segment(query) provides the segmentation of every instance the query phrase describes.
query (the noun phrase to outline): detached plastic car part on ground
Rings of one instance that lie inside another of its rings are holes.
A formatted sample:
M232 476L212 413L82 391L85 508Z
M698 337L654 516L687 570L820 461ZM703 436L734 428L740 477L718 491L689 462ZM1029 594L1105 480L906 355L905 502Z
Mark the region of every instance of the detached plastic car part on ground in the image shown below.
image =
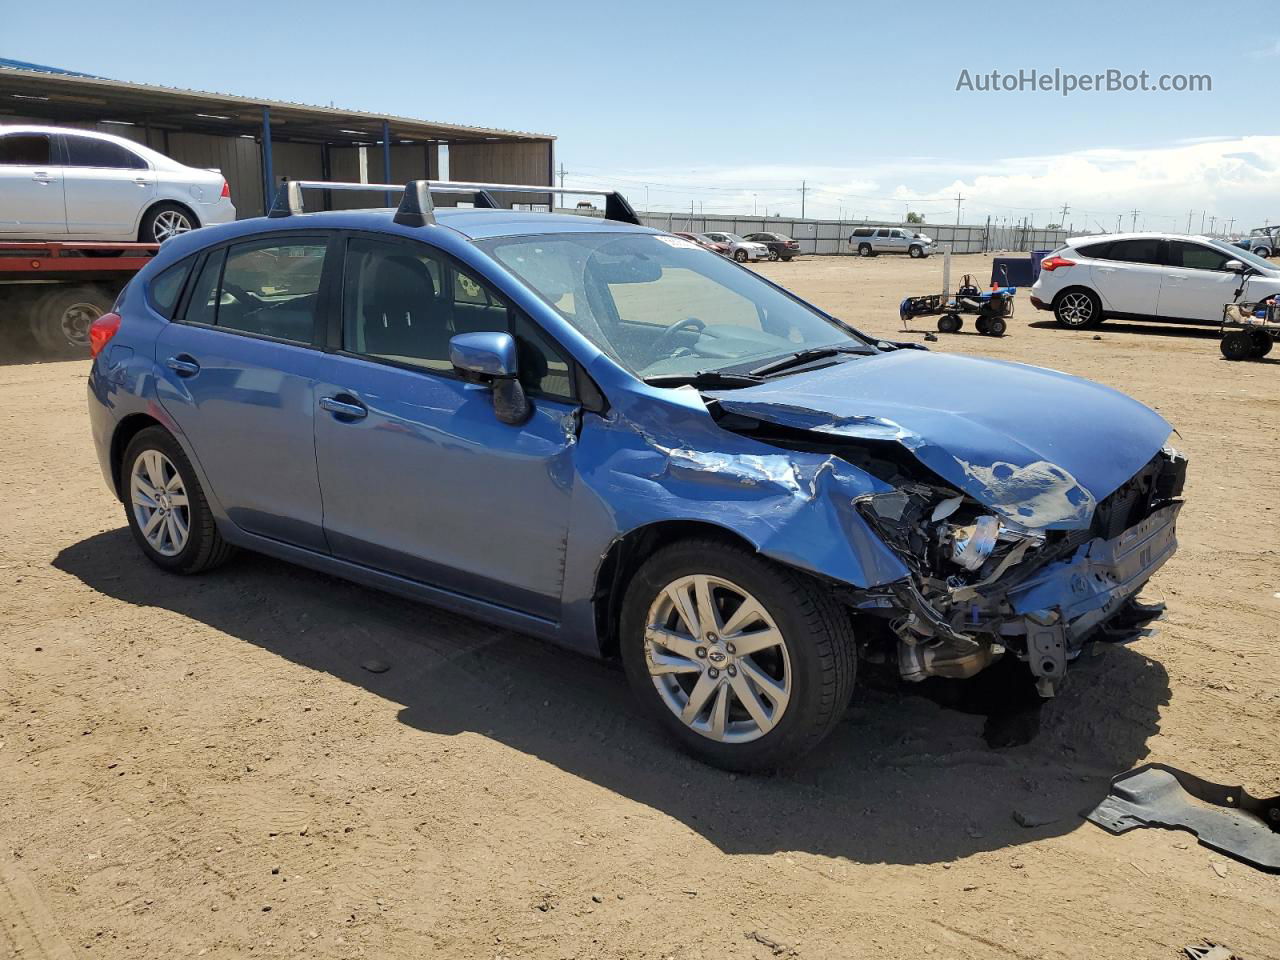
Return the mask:
M1002 657L1022 660L1050 696L1085 643L1134 621L1133 596L1172 553L1186 461L1164 446L1172 428L1158 414L1114 390L1046 369L932 353L866 336L745 269L686 241L629 223L489 209L430 211L429 186L414 185L399 210L294 215L215 228L169 242L96 331L89 409L103 469L145 554L171 571L199 572L243 546L455 609L596 655L619 655L640 702L687 747L711 762L742 769L776 766L816 744L844 713L860 657L897 663L903 678L970 677ZM306 242L286 285L244 271L246 245L258 270Z

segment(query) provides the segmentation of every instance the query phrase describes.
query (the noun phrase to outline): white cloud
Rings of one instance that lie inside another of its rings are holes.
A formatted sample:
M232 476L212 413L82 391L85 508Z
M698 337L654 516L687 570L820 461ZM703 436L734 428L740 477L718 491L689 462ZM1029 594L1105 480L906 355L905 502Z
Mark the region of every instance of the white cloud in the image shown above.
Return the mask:
M688 170L650 169L601 175L595 183L619 188L643 202L644 184L650 185L649 209L682 211L699 202L706 212L750 213L753 207L798 215L802 179L810 187L806 204L808 215L900 218L908 208L924 212L931 222L950 222L955 216L955 194L963 195L963 220L977 223L989 216L1017 220L1030 215L1037 224L1059 219L1063 203L1072 207L1066 218L1080 228L1115 227L1118 214L1128 227L1137 208L1139 229L1185 229L1190 210L1193 229L1199 231L1200 211L1223 222L1235 217L1235 229L1246 229L1280 217L1280 135L1228 138L1203 138L1150 148L1098 148L1056 155L1009 157L984 163L958 162L932 156L873 161L850 167L749 166Z

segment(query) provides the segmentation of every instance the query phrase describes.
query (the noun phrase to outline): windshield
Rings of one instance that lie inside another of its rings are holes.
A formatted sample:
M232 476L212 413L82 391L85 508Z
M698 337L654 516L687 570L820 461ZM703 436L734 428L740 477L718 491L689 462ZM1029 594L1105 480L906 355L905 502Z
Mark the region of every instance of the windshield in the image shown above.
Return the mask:
M1219 242L1214 242L1217 248L1228 254L1231 258L1258 269L1264 270L1269 274L1275 274L1277 269L1275 264L1245 249Z
M641 378L751 369L800 351L829 346L850 346L871 352L867 342L849 328L828 319L739 266L686 240L658 234L574 233L532 237L494 238L477 244L518 277L610 357Z

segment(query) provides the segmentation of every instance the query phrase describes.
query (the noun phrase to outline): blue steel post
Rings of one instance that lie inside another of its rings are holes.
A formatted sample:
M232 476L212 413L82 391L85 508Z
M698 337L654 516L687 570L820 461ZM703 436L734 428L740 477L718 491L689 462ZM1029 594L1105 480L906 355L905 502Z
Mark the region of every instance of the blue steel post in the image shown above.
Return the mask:
M391 153L390 130L389 122L384 120L382 126L383 158L383 183L391 183L392 172ZM385 195L385 206L393 206L393 195L388 191Z
M270 125L270 107L262 107L263 123L262 148L263 196L264 213L270 210L274 199L274 177L272 155L272 143Z

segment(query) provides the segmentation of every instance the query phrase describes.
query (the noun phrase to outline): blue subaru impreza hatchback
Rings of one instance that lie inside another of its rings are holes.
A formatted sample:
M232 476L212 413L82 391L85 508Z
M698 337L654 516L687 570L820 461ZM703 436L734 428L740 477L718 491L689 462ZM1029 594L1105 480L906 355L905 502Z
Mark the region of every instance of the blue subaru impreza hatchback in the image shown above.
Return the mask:
M744 268L682 239L642 226L622 197L608 196L605 219L502 210L481 186L414 182L397 210L303 213L301 183L286 186L270 216L201 230L170 240L93 328L89 410L100 462L142 552L160 568L185 575L207 571L243 547L468 614L596 656L618 657L643 707L699 757L732 769L765 769L800 755L833 728L850 699L859 660L894 663L903 678L970 677L999 660L1012 660L1050 696L1087 641L1113 639L1154 613L1134 597L1173 552L1186 461L1165 444L1172 429L1159 414L1111 389L1043 368L934 353L868 336ZM434 208L432 194L476 190L476 208Z

